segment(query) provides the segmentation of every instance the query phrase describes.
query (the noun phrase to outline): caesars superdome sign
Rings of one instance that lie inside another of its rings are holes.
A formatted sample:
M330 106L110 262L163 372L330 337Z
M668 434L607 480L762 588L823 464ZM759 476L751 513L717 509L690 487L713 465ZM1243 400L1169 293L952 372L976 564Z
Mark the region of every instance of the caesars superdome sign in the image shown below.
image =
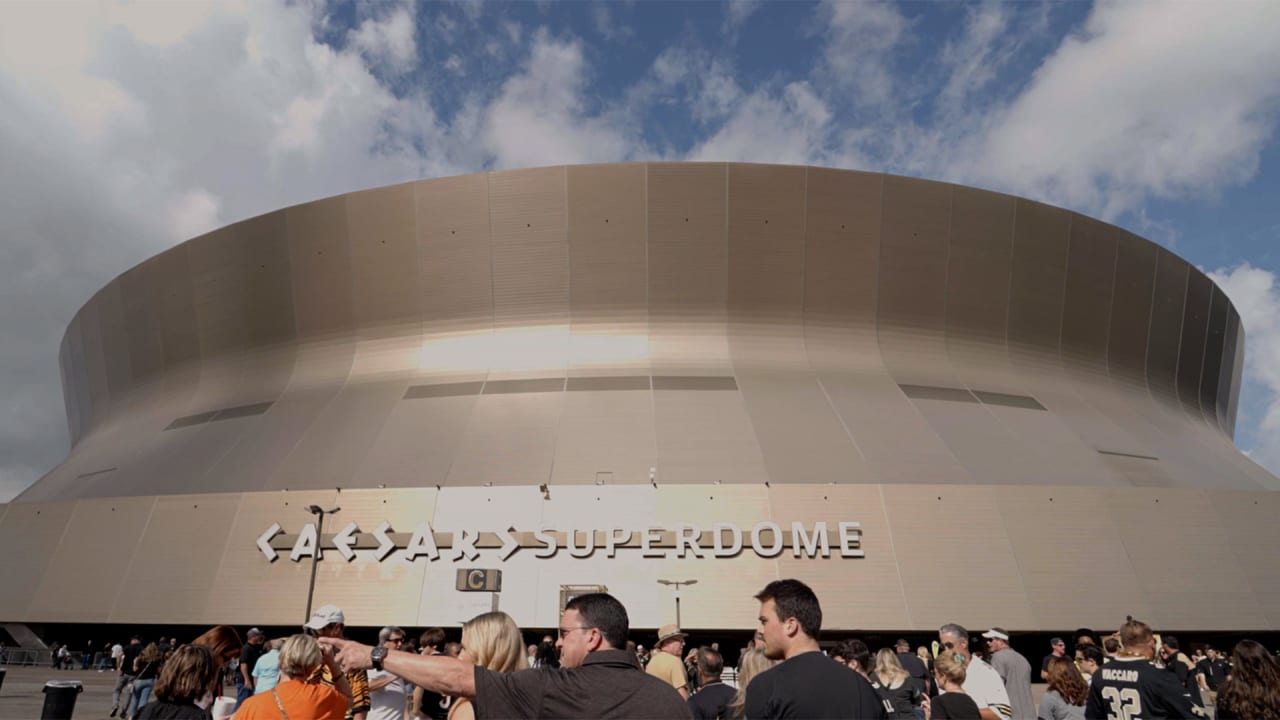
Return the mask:
M347 562L356 558L355 550L373 550L373 557L381 562L399 550L406 560L476 560L486 553L504 562L519 552L529 550L538 558L552 558L562 551L575 558L588 558L600 551L613 558L621 551L639 551L645 558L730 558L749 551L762 558L774 558L788 551L796 558L863 558L860 522L840 521L831 526L826 522L793 522L787 529L772 521L760 521L747 530L733 523L715 523L710 530L703 530L697 525L651 526L635 529L621 528L518 531L514 526L499 531L463 529L439 533L424 521L410 533L397 533L386 520L367 533L352 521L331 537L321 538L315 524L305 524L296 535L288 535L279 523L274 523L257 538L257 546L267 560L274 562L285 549L293 562L320 556L326 548L336 550Z

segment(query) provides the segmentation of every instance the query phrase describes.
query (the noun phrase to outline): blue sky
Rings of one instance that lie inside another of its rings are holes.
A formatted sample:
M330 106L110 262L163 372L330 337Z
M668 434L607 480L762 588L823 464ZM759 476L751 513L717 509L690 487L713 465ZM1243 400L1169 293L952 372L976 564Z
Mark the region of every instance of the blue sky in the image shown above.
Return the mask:
M1031 197L1112 221L1168 246L1216 277L1237 304L1248 331L1249 357L1237 443L1274 471L1280 468L1280 299L1274 277L1280 269L1280 141L1280 3L1236 0L1228 3L763 2L277 3L245 0L221 3L0 3L0 211L0 503L56 464L67 452L56 356L60 336L74 312L105 282L148 256L205 230L292 203L398 181L499 168L620 160L687 159L800 163L891 172L965 183Z

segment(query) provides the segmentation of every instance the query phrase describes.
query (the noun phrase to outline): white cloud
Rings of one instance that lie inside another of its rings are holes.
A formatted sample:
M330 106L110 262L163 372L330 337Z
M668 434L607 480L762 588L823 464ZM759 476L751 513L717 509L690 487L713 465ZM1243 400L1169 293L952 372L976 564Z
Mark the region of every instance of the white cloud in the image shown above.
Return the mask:
M1263 415L1252 435L1252 447L1246 448L1254 460L1276 473L1280 473L1280 291L1274 273L1245 263L1232 268L1222 268L1208 274L1228 296L1240 314L1246 333L1245 385L1242 389L1242 406L1251 393L1258 392L1262 397L1252 399L1264 408Z
M688 156L692 160L740 161L801 164L817 162L825 153L823 145L830 130L831 112L807 83L790 83L776 96L765 90L754 92L738 103L731 117L709 138L692 149Z
M109 3L78 6L55 3L0 3L0 195L0 325L6 334L0 369L4 394L0 409L0 469L9 484L25 484L62 459L66 445L57 355L61 334L77 309L112 277L149 256L209 227L302 201L359 188L462 170L457 147L442 141L450 132L438 126L431 105L418 97L397 97L376 78L372 64L354 50L338 52L314 39L313 30L321 20L308 5L178 3L156 7Z
M734 34L744 26L747 21L763 4L763 0L729 0L724 3L725 17L725 33Z
M627 159L633 156L640 142L620 114L591 114L583 96L587 80L581 44L575 41L556 41L543 32L533 41L529 57L521 72L508 79L485 112L483 141L499 167L519 167Z
M349 42L372 62L396 73L402 73L412 69L418 59L415 32L414 5L398 7L381 19L369 18L362 21L360 25L349 33Z
M872 0L861 2L845 2L838 0L828 0L822 4L817 20L825 35L823 74L825 81L849 94L847 100L857 105L889 106L894 103L895 83L891 65L892 51L903 40L910 23L893 4Z
M591 5L591 17L596 32L602 37L610 41L619 41L633 38L635 33L632 29L624 25L618 25L614 20L608 4L603 2L596 2Z
M1079 36L1068 37L1035 73L1027 90L996 118L976 154L960 172L992 184L1112 218L1140 207L1147 199L1211 194L1223 187L1246 183L1258 171L1259 153L1276 126L1276 104L1280 96L1280 47L1274 32L1280 25L1280 4L1264 2L1207 3L1101 3L1094 8Z

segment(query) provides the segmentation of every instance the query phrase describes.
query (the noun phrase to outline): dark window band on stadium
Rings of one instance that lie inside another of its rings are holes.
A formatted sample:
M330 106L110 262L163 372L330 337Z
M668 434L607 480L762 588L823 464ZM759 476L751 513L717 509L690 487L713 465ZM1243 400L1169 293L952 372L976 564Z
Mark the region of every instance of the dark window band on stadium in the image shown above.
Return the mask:
M899 384L899 387L908 398L938 400L954 402L979 403L989 405L1043 411L1048 410L1033 397L1028 396L960 388L906 384Z
M720 391L737 391L738 386L733 376L653 376L637 375L633 376L614 376L551 378L432 384L410 386L403 396L403 400L481 395L532 393L536 392L621 391L645 390Z
M1123 457L1152 461L1159 461L1158 457L1134 453L1112 450L1097 449L1097 453L1105 455Z
M177 418L166 427L165 431L188 427L211 422L254 416L265 414L275 401L268 401L203 412Z

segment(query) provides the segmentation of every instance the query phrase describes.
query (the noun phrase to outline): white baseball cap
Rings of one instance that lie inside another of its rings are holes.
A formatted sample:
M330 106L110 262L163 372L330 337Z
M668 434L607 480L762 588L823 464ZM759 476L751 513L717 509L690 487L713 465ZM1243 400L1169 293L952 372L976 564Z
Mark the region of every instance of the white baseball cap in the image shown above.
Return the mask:
M345 625L345 618L341 609L334 605L324 605L317 609L310 620L303 627L313 630L318 631L331 624L341 624Z
M982 637L989 639L1000 639L1007 642L1009 640L1009 636L1007 632L1001 628L993 628L982 634Z

